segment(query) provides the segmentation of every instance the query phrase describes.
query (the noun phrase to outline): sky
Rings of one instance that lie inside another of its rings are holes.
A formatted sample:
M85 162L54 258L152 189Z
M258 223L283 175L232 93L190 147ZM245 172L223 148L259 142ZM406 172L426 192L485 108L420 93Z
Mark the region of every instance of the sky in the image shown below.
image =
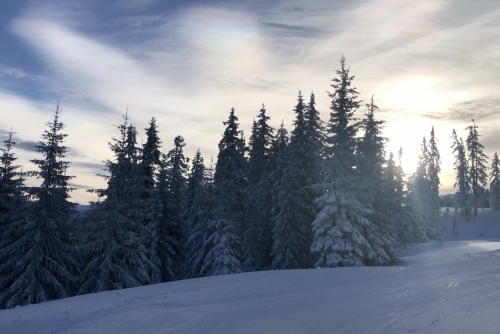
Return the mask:
M0 135L3 139L11 128L15 133L15 152L24 171L37 169L29 160L39 157L34 148L59 101L69 149L67 159L71 164L67 174L75 176L72 183L79 189L72 194L72 201L85 203L96 198L87 189L104 187L106 182L97 176L104 168L102 161L113 157L107 142L118 135L117 125L122 122L122 116L126 111L139 132L139 144L145 139L145 130L151 117L156 117L165 153L172 149L174 137L181 134L186 141L185 154L191 158L199 148L207 164L217 157L217 144L221 138L230 109L234 107L247 139L253 122L264 102L273 127L278 128L282 122L291 132L297 95L300 89L305 97L314 92L322 120L328 121L330 101L327 94L343 54L364 105L373 96L380 110L375 116L386 121L383 134L389 139L386 150L396 153L402 146L404 171L411 174L415 170L421 143L434 126L442 161L441 193L454 193L453 157L450 147L453 128L464 140L467 135L465 128L475 119L487 155L491 156L500 149L500 54L500 4L494 0L373 0L332 1L264 0L249 1L227 0L188 1L166 0L121 0L97 1L56 0L22 1L1 1L0 11ZM360 118L367 111L363 106L357 113Z

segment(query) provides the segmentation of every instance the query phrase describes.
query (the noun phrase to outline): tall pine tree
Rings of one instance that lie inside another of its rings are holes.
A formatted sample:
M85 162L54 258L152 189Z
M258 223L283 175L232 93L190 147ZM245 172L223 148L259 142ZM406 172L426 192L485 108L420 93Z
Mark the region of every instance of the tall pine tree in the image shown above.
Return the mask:
M192 162L191 170L187 181L186 208L184 216L186 227L186 263L185 270L187 279L202 276L202 267L209 250L206 241L208 238L208 232L207 223L211 220L213 186L210 182L212 170L205 168L200 151L198 150Z
M331 101L331 110L328 131L325 163L323 171L325 180L316 187L322 192L316 200L318 212L312 226L313 230L313 243L310 249L319 256L315 266L326 267L388 264L394 260L397 252L395 246L369 218L372 213L372 209L361 202L362 190L357 187L359 183L359 176L356 171L358 161L355 154L357 125L354 115L355 111L359 108L358 91L352 84L354 77L349 74L349 69L345 65L345 60L343 56L340 61L341 68L336 71L337 76L332 81L333 92L329 94Z
M247 198L246 216L242 243L243 249L243 265L245 271L259 270L270 264L271 240L271 193L270 174L272 171L272 149L274 134L274 130L269 124L270 117L266 115L266 110L263 104L254 126L250 140L249 159L247 171L248 187L245 191Z
M167 190L165 199L163 204L166 208L165 221L169 231L168 235L172 242L170 246L174 251L166 269L169 272L164 272L163 277L163 281L168 281L180 279L184 275L183 271L185 238L185 228L182 216L185 210L186 178L188 167L183 151L185 144L182 136L177 136L174 140L174 148L167 153L165 162L166 170L166 182Z
M151 280L150 275L153 265L147 256L147 251L142 238L146 234L141 209L144 179L141 175L141 167L139 163L139 151L136 145L136 128L128 122L130 118L125 114L123 123L117 126L120 136L111 140L109 146L114 155L114 159L105 162L106 168L109 175L104 176L107 181L107 188L96 192L104 200L94 205L89 214L92 229L84 246L83 251L87 260L83 273L82 284L78 293L88 293L134 287L149 284Z
M471 186L473 201L474 217L477 216L479 198L482 191L482 187L486 186L487 180L486 165L488 157L483 153L484 146L479 141L478 127L472 119L473 124L465 129L469 132L466 141L467 149L469 153L469 169Z
M470 217L472 209L472 201L470 189L470 182L469 171L465 149L465 147L462 138L458 138L455 130L453 130L452 141L453 139L452 147L454 158L454 168L456 172L456 177L454 187L458 187L457 191L454 196L454 206L458 209L460 214L468 220Z
M238 273L242 271L241 256L241 248L242 224L244 217L244 205L246 198L244 190L247 186L246 171L246 161L244 156L245 146L234 109L232 108L227 121L223 123L226 127L222 138L218 145L219 149L214 175L214 200L212 216L207 225L208 237L206 241L209 250L205 257L202 272L204 276Z
M143 145L139 165L139 176L141 179L141 188L140 207L142 224L147 227L143 229L142 244L146 247L147 255L153 266L149 275L153 283L158 283L162 281L162 270L164 266L163 255L167 248L164 236L159 231L164 223L165 208L157 186L158 177L161 161L161 141L159 137L159 133L154 116L149 122L149 126L146 130L146 143Z
M25 203L13 217L4 230L0 256L6 262L2 264L0 276L0 305L7 308L62 298L71 295L75 280L77 263L74 258L70 240L71 227L69 223L69 218L72 212L72 205L68 200L72 189L67 183L74 177L67 175L68 162L64 160L67 149L63 144L67 135L62 132L64 125L60 120L61 109L58 104L51 122L47 122L47 128L42 135L42 139L36 147L42 158L30 160L37 166L39 170L27 173L41 181L40 185L29 188L29 194L34 201Z
M431 228L435 222L433 221L434 203L433 204L434 195L430 178L428 173L430 157L428 145L426 138L424 136L421 146L421 151L416 172L411 177L409 184L409 201L412 208L414 217L416 222L415 226L418 232L415 234L418 236L422 236L422 239L414 240L420 242L425 241L425 239L432 236L432 232Z
M24 182L22 174L20 170L21 166L16 164L16 158L13 152L13 148L16 143L13 139L14 132L11 130L8 134L7 138L4 142L4 147L0 148L1 155L0 160L0 237L1 235L2 226L7 222L7 214L20 205L25 200L22 191L24 186Z
M490 207L496 210L500 209L500 161L496 152L495 153L492 162L491 166L490 179Z
M311 222L314 217L314 208L313 199L308 189L310 178L308 174L308 155L314 155L307 151L310 141L307 137L305 113L307 107L299 90L296 107L294 109L296 116L290 144L286 147L286 130L280 129L276 145L279 149L278 154L278 167L273 175L274 181L272 202L273 206L273 247L272 252L273 258L272 269L284 269L307 268L312 266L312 257L309 250L312 242Z

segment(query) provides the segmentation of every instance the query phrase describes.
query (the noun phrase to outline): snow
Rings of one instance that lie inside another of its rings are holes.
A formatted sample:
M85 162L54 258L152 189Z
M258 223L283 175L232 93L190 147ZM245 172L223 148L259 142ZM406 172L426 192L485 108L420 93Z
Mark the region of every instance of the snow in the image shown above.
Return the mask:
M441 333L500 333L500 212L487 212L468 222L458 221L458 238L451 238L452 217L443 217L444 229L442 241L410 246L403 250L400 263L391 267L367 267L274 271L239 274L188 280L81 296L61 300L0 311L0 334L41 333L146 334L157 333L330 333Z

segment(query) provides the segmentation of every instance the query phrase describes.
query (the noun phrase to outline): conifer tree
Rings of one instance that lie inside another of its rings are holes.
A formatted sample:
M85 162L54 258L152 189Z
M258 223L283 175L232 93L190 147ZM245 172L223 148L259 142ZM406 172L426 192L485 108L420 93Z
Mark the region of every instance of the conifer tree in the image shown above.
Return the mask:
M484 146L479 141L478 126L476 126L474 120L472 120L473 124L465 129L469 131L466 141L467 149L469 153L469 168L471 187L473 200L474 216L475 218L477 216L478 206L478 202L481 190L480 188L486 186L487 180L486 165L488 157L483 153Z
M410 234L411 228L407 220L403 219L403 212L402 214L404 195L402 172L400 166L397 166L394 160L394 156L391 151L382 171L382 181L380 187L380 191L377 196L379 197L378 202L378 208L391 223L394 228L399 240L403 245L407 243L411 240Z
M187 182L186 205L186 210L184 216L186 227L186 263L185 270L187 278L200 277L202 274L201 269L203 266L205 258L208 252L207 245L205 242L208 238L207 233L207 223L211 218L210 214L212 209L213 204L211 201L212 193L211 189L213 185L209 183L210 177L210 171L205 168L200 151L198 150L193 160L191 170Z
M147 256L147 250L143 243L143 237L146 233L141 210L144 180L141 176L141 168L139 162L139 151L136 145L136 128L129 123L130 118L125 114L123 123L117 126L120 136L109 141L109 146L114 155L114 159L105 162L106 168L109 175L104 176L107 181L107 188L96 191L103 201L95 204L89 213L89 219L93 227L83 248L83 252L88 260L83 271L83 278L79 293L87 293L141 286L151 282L150 275L153 265Z
M379 108L375 105L373 95L370 103L366 105L368 110L360 124L363 135L360 139L357 148L357 152L360 161L358 169L361 181L365 192L366 198L364 202L375 209L373 219L379 222L386 219L385 214L382 207L384 198L376 195L382 191L383 166L385 162L385 154L384 145L387 139L382 136L382 131L385 121L375 120L375 113Z
M186 178L188 167L183 151L185 144L182 136L177 136L174 140L174 148L167 153L166 158L166 196L163 204L166 208L165 215L165 223L168 227L169 232L168 236L172 241L170 248L174 251L169 261L168 271L163 274L163 281L168 281L180 279L183 275L185 236L184 234L185 228L182 216L185 210Z
M275 145L278 149L278 167L273 174L274 183L272 200L273 208L273 247L272 252L273 258L272 269L284 269L307 268L312 265L312 257L309 250L312 242L311 222L313 218L314 208L313 201L307 188L309 177L307 173L308 162L306 149L309 143L306 134L305 105L300 90L294 110L296 117L290 143L287 148L286 130L282 127L278 133L277 144Z
M146 130L146 134L147 138L145 143L142 148L142 153L140 161L140 165L142 170L141 174L144 178L144 183L145 189L149 192L149 190L153 189L156 183L156 174L159 167L161 154L160 150L161 146L161 141L159 137L159 132L156 123L155 116L149 121L149 126ZM149 193L144 195L146 196L150 196Z
M11 130L8 134L7 138L4 142L4 147L0 148L1 155L0 160L0 237L1 235L2 227L7 221L7 214L20 205L24 201L24 197L22 193L22 190L24 186L24 182L20 168L22 167L16 164L16 158L12 150L16 143L13 139L14 132Z
M0 149L1 154L0 161L0 309L6 307L11 307L16 305L5 305L5 301L2 298L2 291L6 291L9 286L16 278L13 274L14 267L9 262L10 253L6 249L12 245L20 236L16 234L14 229L5 230L12 222L19 218L18 216L21 210L27 209L25 193L23 193L24 183L22 172L20 172L20 166L16 164L17 158L12 150L16 143L13 139L13 130L8 133L8 138L4 141L5 146Z
M496 210L500 209L500 162L497 153L495 152L492 162L491 166L490 179L490 207Z
M160 168L161 160L161 141L159 137L155 118L154 117L149 121L149 126L146 130L146 143L143 145L139 165L139 176L142 181L140 204L141 217L142 223L147 228L143 230L142 243L145 247L147 251L147 255L153 266L149 275L153 283L158 283L162 281L162 255L165 250L163 236L157 231L163 223L165 210L157 185L158 175Z
M242 224L244 217L244 204L246 200L244 190L247 186L246 174L246 161L244 155L245 149L234 108L232 108L227 121L223 123L226 127L222 138L218 145L219 149L214 175L214 204L211 218L207 225L208 231L208 238L206 242L208 246L208 252L205 258L202 270L203 276L237 273L242 271L241 258L241 246Z
M430 135L429 144L429 157L427 169L427 172L430 184L431 197L429 198L430 212L430 217L431 227L430 231L433 238L437 238L440 232L439 223L439 212L440 208L439 193L439 189L440 183L439 174L441 170L440 166L441 162L440 155L437 146L437 139L435 136L434 127L432 127Z
M461 215L465 216L468 221L471 213L472 203L470 191L470 183L469 172L465 148L462 138L459 139L454 129L453 131L452 139L453 141L452 148L455 160L454 163L454 168L456 172L456 177L454 187L458 187L457 191L454 196L455 206L459 211Z
M307 185L312 185L318 183L321 179L322 162L324 150L324 143L325 139L323 122L321 120L319 111L316 109L315 94L311 92L309 102L304 112L304 120L305 124L304 133L305 142L304 153L304 161L307 162L305 167L308 178ZM314 196L312 189L308 188L308 191Z
M39 170L27 173L41 181L40 186L29 187L29 194L34 201L25 203L13 216L6 227L3 234L4 239L0 248L0 258L4 261L0 270L0 306L8 308L16 306L42 302L66 297L72 294L72 290L75 280L77 264L73 256L73 252L70 242L70 232L69 218L72 211L72 204L68 201L72 188L67 184L73 177L66 174L69 163L64 160L67 148L63 144L67 135L62 132L64 125L60 120L61 109L58 104L51 122L46 123L47 128L42 135L42 139L36 147L42 158L30 160L37 166Z
M433 219L434 203L434 195L430 178L428 173L430 157L428 146L426 138L424 136L421 146L421 151L416 172L412 176L409 185L409 201L410 201L416 223L415 227L417 231L416 236L421 235L422 239L414 241L420 242L424 241L428 237L432 237L432 226L436 223Z
M325 181L316 186L321 192L321 196L316 199L318 213L312 224L314 240L310 250L319 256L315 266L327 267L362 265L376 265L387 264L393 261L397 252L395 246L373 222L369 220L372 210L361 202L361 190L356 188L360 176L356 174L357 160L355 155L357 124L354 117L355 111L359 108L358 91L352 84L354 77L349 74L349 69L345 65L345 60L343 56L340 61L342 67L336 71L337 76L332 81L333 93L329 93L331 100L331 110L328 130L325 165L323 170Z
M274 130L269 124L270 117L266 115L266 110L263 104L255 123L254 124L250 142L249 159L247 171L248 187L245 191L247 198L246 218L242 243L243 259L243 267L245 271L259 270L268 265L270 261L271 242L271 191L270 174L273 168L272 153Z

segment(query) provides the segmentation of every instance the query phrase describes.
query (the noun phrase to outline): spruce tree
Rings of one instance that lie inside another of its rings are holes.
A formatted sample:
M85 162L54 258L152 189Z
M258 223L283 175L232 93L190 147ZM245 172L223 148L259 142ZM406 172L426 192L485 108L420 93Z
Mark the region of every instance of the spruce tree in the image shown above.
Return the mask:
M473 124L465 129L469 132L466 141L467 149L469 153L469 169L471 186L473 201L474 217L477 216L479 196L482 187L486 186L487 180L486 165L488 157L483 153L484 146L479 141L478 126L476 126L474 120L472 120Z
M159 137L159 132L156 123L155 116L149 121L149 126L146 130L146 134L147 138L145 143L142 148L142 152L140 161L141 173L144 179L144 188L149 192L143 196L150 196L149 190L153 189L156 183L156 174L159 167L161 154L160 150L161 146L161 141Z
M289 146L287 146L286 130L282 127L279 132L276 145L278 149L278 167L273 174L274 183L272 200L273 208L273 253L272 269L286 269L307 268L312 265L312 257L309 250L312 242L311 220L313 220L314 208L313 201L307 188L310 184L308 183L309 177L307 173L308 162L306 149L308 145L306 134L305 105L300 90L294 110L296 117Z
M13 152L13 148L16 143L13 139L14 132L11 130L8 134L7 138L4 142L4 147L0 148L1 155L0 159L0 237L1 235L2 226L7 222L7 214L17 207L24 201L24 197L22 193L22 190L24 186L24 180L20 171L21 166L16 164L16 158Z
M166 208L165 215L165 223L168 227L169 232L168 237L172 242L170 246L174 252L169 260L167 271L163 273L163 281L168 281L180 279L183 275L185 237L184 233L185 229L183 218L182 216L185 210L186 178L188 167L183 151L185 144L182 136L177 136L174 140L174 148L167 153L165 162L166 166L166 181L167 191L163 204Z
M161 141L159 137L159 133L154 116L149 122L149 126L146 130L146 143L143 145L139 165L139 176L141 179L141 185L140 207L142 224L147 228L143 230L142 243L147 251L147 255L153 266L149 275L153 283L158 283L162 281L161 273L162 269L162 251L164 251L163 242L161 235L158 230L164 219L164 206L157 188L157 183L161 160Z
M394 160L394 156L391 151L382 171L382 181L380 191L377 196L379 197L378 201L379 205L378 209L385 215L394 228L398 240L403 246L412 241L412 225L404 211L405 210L404 199L404 189L403 174L401 166L397 166Z
M490 179L490 207L496 210L500 209L500 162L497 153L495 152L492 162L491 166Z
M129 123L129 116L125 114L123 123L117 126L120 136L109 141L109 146L114 155L114 159L105 162L108 175L104 176L107 181L107 189L97 190L98 194L103 200L95 204L89 213L92 229L84 246L83 251L88 261L84 266L82 283L78 293L87 293L141 286L151 282L150 275L153 265L147 256L147 250L143 243L143 237L146 233L141 210L144 180L141 176L141 167L139 163L139 151L136 145L136 128Z
M421 151L416 172L411 177L409 184L409 199L413 212L416 223L415 227L417 236L422 236L422 239L418 239L414 241L420 242L424 241L428 237L433 237L432 232L432 226L436 223L433 219L434 206L434 194L431 181L428 173L430 157L428 146L426 138L424 136L421 146Z
M241 246L242 224L244 217L244 205L246 199L244 190L247 186L246 174L246 161L244 156L245 148L235 113L232 107L227 121L223 123L226 127L222 138L218 145L219 149L214 175L214 204L211 218L207 225L208 231L208 238L206 242L208 246L208 252L205 258L202 270L204 276L237 273L242 271L241 258Z
M434 127L432 127L430 135L429 144L429 157L427 169L427 172L430 184L431 197L429 198L431 227L430 231L432 238L437 238L440 232L439 221L439 212L440 208L439 193L439 189L440 183L439 174L441 170L440 163L441 163L440 156L437 146L437 139L435 136Z
M271 242L271 193L270 174L273 170L272 149L274 134L274 130L269 124L270 117L266 115L266 110L263 104L255 123L254 124L250 141L249 158L247 171L248 187L245 191L247 199L246 216L242 243L243 259L243 266L245 271L259 270L270 264Z
M213 205L212 200L213 186L210 182L211 176L211 170L205 168L200 151L198 150L192 162L191 170L187 181L186 204L186 208L184 216L186 227L186 263L185 270L187 278L202 277L202 269L205 258L208 253L208 245L206 244L208 228L207 224L211 217L211 212Z
M16 143L13 139L13 130L8 133L8 138L4 141L5 146L0 149L1 154L0 167L0 292L5 291L13 282L16 278L13 274L15 268L9 262L10 253L4 249L10 246L20 238L20 235L15 234L15 230L11 228L7 231L6 229L12 222L19 218L18 214L27 208L26 201L26 197L23 191L24 187L23 173L20 170L20 166L15 163L17 159L12 149ZM2 299L0 300L0 308L8 307ZM16 306L11 304L9 307Z
M455 206L461 215L466 217L468 221L472 210L472 201L470 187L470 179L466 153L464 144L462 138L458 138L455 130L453 130L452 140L453 140L452 148L454 156L454 168L456 172L456 177L454 187L458 187L457 191L454 196Z
M383 183L383 166L385 162L385 154L384 145L387 139L382 136L382 130L385 122L375 119L375 113L379 108L375 105L373 96L372 95L371 102L365 106L368 110L360 124L363 135L359 140L357 147L357 154L359 158L359 165L357 169L364 192L365 196L364 203L375 210L371 218L381 229L388 229L388 226L383 226L388 224L387 217L388 212L384 212L388 209L387 203L383 203L386 199L378 194L382 193Z
M72 204L68 201L72 188L67 184L73 177L66 174L69 163L65 159L67 148L63 144L67 135L62 132L64 125L60 120L61 109L58 104L51 122L47 122L47 128L42 135L42 139L36 147L42 158L30 160L38 167L37 171L27 173L41 181L41 185L28 188L29 194L34 201L24 203L11 218L3 233L3 239L0 252L0 259L7 261L2 264L0 276L0 306L8 308L62 298L71 295L75 280L77 263L73 257L74 253L70 241L71 228L69 222L69 218L72 212Z
M395 246L373 222L369 220L372 210L361 202L362 190L356 187L359 183L359 176L356 172L357 158L355 154L357 125L354 115L355 111L359 108L358 91L352 84L354 77L349 74L349 69L345 65L345 60L343 56L340 61L342 67L336 71L337 76L332 81L333 93L329 93L331 100L331 110L327 138L326 157L323 172L325 181L315 187L321 191L321 195L316 200L318 212L312 226L313 230L313 243L310 250L319 256L315 266L328 267L362 265L375 265L388 264L394 260L397 252Z
M308 176L308 185L312 185L318 183L321 179L322 163L324 151L325 134L324 133L324 125L320 117L320 112L316 109L315 94L311 92L309 102L304 112L304 120L305 124L304 133L305 142L304 153L304 161L306 161L305 169ZM312 196L316 195L309 186L308 190Z

